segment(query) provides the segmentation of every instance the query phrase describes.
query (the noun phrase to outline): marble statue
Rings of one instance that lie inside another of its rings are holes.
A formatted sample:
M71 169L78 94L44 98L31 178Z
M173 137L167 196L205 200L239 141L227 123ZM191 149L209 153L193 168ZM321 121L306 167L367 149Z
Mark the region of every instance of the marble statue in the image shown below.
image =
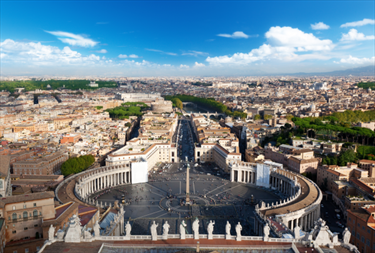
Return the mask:
M57 236L57 240L63 240L65 233L66 232L62 229L59 229L56 234Z
M194 235L194 239L199 239L199 220L196 218L193 223L192 226L193 233Z
M263 231L264 241L268 241L268 239L270 232L270 228L268 224L267 222L263 228Z
M51 223L48 233L49 237L49 241L53 241L54 239L55 228L54 228L52 224Z
M131 229L132 229L130 224L128 220L125 226L126 236L126 237L130 237L131 233Z
M293 230L295 240L296 239L297 239L301 237L300 232L300 227L297 225Z
M344 244L349 244L350 242L351 233L348 229L347 227L346 227L342 234L343 238L343 239Z
M94 236L96 237L100 236L100 226L98 220L95 222L93 229L94 231Z
M89 231L85 230L83 234L85 240L86 239L91 239L92 237L91 233Z
M81 223L80 225L79 217L75 215L73 215L73 217L69 219L69 226L66 233L64 240L66 242L73 243L77 243L81 242L82 232Z
M187 226L184 220L183 219L180 225L180 239L186 239L186 226Z
M230 239L231 237L231 233L230 232L231 228L231 224L229 222L228 220L225 228L226 234L226 239Z
M155 224L155 221L153 221L153 225L152 223L150 230L151 230L151 236L153 241L156 241L157 239L157 228L159 224Z
M237 241L241 241L242 239L241 233L242 229L242 227L240 223L239 221L235 228L236 232L236 236L237 234L236 239Z
M207 227L208 237L208 239L213 239L213 233L215 221L213 222L211 219Z
M164 225L163 226L163 239L166 240L168 239L168 234L170 226L168 223L168 221L165 221Z

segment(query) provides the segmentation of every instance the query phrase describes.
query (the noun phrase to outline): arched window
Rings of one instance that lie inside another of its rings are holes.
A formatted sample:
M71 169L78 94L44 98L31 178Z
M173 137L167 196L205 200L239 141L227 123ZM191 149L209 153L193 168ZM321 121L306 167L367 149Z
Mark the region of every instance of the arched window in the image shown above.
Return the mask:
M38 211L36 210L33 211L33 215L34 217L38 216Z
M16 220L17 218L17 214L15 213L12 214L12 219Z
M23 218L27 218L26 219L28 218L28 214L26 210L24 213L23 211Z

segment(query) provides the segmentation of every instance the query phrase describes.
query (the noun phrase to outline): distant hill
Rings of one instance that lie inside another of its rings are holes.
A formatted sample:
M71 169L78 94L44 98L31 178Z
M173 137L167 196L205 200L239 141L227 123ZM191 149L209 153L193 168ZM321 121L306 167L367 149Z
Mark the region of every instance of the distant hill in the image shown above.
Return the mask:
M287 74L287 75L296 76L350 76L348 75L357 76L375 76L375 65L371 65L369 66L349 69L327 72L306 73L303 72L291 74Z

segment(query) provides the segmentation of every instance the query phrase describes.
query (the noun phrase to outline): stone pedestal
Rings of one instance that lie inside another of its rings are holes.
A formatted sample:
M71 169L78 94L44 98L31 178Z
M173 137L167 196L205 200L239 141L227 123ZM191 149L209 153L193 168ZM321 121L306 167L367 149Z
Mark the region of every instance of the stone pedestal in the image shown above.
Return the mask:
M130 240L130 235L126 235L125 237L124 235L124 240Z
M231 240L232 238L232 236L230 235L225 235L225 239L227 240Z
M213 239L213 235L212 234L208 234L208 240L212 240Z
M242 236L236 236L236 241L242 241Z

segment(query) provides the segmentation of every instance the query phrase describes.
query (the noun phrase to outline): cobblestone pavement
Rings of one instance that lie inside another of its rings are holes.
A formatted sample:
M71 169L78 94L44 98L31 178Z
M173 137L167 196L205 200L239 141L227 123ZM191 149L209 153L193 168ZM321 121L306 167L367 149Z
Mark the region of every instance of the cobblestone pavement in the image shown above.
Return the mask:
M211 164L194 167L193 163L190 172L190 196L196 203L191 206L181 206L180 202L185 198L186 180L185 176L186 164L182 163L175 163L163 170L161 169L150 175L148 183L120 186L112 189L104 193L98 193L91 197L97 197L98 201L109 203L113 203L117 200L121 202L122 196L125 200L125 220L129 220L132 225L132 234L136 235L149 234L150 223L154 220L159 223L158 234L162 234L162 225L166 220L171 226L169 232L170 234L179 233L179 225L184 218L187 225L187 232L191 235L191 224L192 220L198 217L200 221L200 233L207 233L206 229L207 225L210 220L215 220L216 224L215 223L214 234L224 234L225 225L228 219L232 226L232 233L235 234L234 228L239 221L243 227L243 235L252 235L252 231L254 219L253 213L255 204L261 200L267 203L277 202L280 198L275 193L264 189L254 187L244 184L229 181L227 175L214 169L215 165Z

